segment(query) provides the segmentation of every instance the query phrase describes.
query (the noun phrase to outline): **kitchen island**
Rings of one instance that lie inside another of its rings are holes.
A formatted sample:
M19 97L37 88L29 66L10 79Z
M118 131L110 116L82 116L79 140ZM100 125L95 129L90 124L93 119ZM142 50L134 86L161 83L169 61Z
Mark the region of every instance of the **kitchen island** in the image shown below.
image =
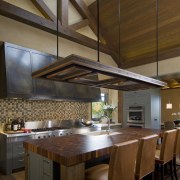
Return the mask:
M26 179L28 179L28 174L30 170L29 163L29 153L33 152L34 153L45 157L50 160L59 164L60 172L60 180L84 180L85 163L86 161L101 157L105 155L109 155L111 151L112 146L115 144L120 143L131 140L138 139L142 138L142 137L150 135L155 134L161 135L162 131L160 130L156 130L136 128L120 128L120 129L113 130L121 134L93 136L89 135L73 135L62 137L54 137L46 139L30 140L24 142L24 147L26 150Z

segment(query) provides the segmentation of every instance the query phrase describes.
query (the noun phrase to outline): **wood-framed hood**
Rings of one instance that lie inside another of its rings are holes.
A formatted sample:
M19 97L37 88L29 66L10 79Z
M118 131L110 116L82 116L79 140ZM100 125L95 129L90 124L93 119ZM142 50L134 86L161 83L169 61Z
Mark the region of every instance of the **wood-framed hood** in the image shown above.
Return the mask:
M105 65L99 62L93 61L89 59L75 55L71 55L61 60L59 60L36 71L32 75L33 78L49 79L50 80L63 82L70 83L80 84L92 87L100 88L105 88L119 90L127 91L147 89L155 87L163 87L168 85L164 82L151 78L135 73L115 67ZM99 74L105 76L103 80L97 79L92 81L92 76Z

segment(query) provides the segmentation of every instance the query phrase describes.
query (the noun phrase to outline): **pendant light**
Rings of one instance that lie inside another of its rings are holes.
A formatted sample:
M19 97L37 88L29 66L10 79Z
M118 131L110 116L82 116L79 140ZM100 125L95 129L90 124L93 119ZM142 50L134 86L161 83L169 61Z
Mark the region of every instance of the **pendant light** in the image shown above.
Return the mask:
M158 0L156 0L156 60L157 68L156 66L157 74L157 80L159 77L159 38L158 40L159 34L158 28L159 22L159 18L158 20L159 13L158 15L159 11L159 4Z
M63 60L59 60L32 73L32 77L35 78L45 79L69 83L79 84L93 87L119 90L128 91L146 89L152 88L163 87L167 85L167 83L135 73L115 67L105 65L99 62L100 57L100 44L99 35L100 37L99 28L100 24L99 19L99 0L97 0L97 54L98 52L97 62L77 55L73 54L64 58ZM57 60L58 60L59 56L58 50L59 44L58 45L59 28L58 24L59 10L59 0L57 0ZM99 74L104 75L109 78L103 80L91 79L94 74ZM119 10L119 20L120 18L120 8ZM120 57L120 47L119 49L119 59ZM120 0L119 5L120 7Z
M172 103L170 103L170 99L169 101L166 105L166 109L172 109Z
M159 63L158 59L159 61L159 38L158 40L159 34L159 30L158 32L159 26L159 18L158 20L159 14L159 2L160 1L156 0L156 55L157 69L157 78L158 80L159 72L158 70L159 68L158 69ZM170 103L170 98L169 101L166 105L166 109L172 109L172 103Z
M58 24L59 20L59 0L57 0L57 5L56 9L57 13L56 11L57 19L56 17L57 29L56 35L57 41L57 61L59 57L59 45L58 41L59 35L59 28Z

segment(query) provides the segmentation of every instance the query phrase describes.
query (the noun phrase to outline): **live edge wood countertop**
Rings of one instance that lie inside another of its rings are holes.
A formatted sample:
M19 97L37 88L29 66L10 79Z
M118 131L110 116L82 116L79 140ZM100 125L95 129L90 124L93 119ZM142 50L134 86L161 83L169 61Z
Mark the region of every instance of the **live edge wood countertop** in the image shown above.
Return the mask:
M67 166L71 166L105 155L110 154L111 148L113 145L119 143L124 142L130 140L139 139L145 136L156 134L160 135L163 132L160 130L155 130L136 128L121 128L115 131L117 132L118 131L122 133L120 134L109 136L104 135L100 136L76 135L65 136L61 137L54 137L46 139L42 139L30 140L24 142L24 147L27 151L31 151L35 153L39 154L63 165L69 167Z

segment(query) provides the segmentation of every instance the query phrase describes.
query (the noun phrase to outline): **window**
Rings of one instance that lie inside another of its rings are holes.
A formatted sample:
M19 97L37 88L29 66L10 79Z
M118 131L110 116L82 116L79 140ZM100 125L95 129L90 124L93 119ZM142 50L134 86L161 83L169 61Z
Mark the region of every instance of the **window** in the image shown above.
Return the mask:
M103 108L104 104L105 105L107 101L107 94L103 93L101 93L101 101L99 102L92 102L92 118L93 120L97 120L102 116L104 115Z

